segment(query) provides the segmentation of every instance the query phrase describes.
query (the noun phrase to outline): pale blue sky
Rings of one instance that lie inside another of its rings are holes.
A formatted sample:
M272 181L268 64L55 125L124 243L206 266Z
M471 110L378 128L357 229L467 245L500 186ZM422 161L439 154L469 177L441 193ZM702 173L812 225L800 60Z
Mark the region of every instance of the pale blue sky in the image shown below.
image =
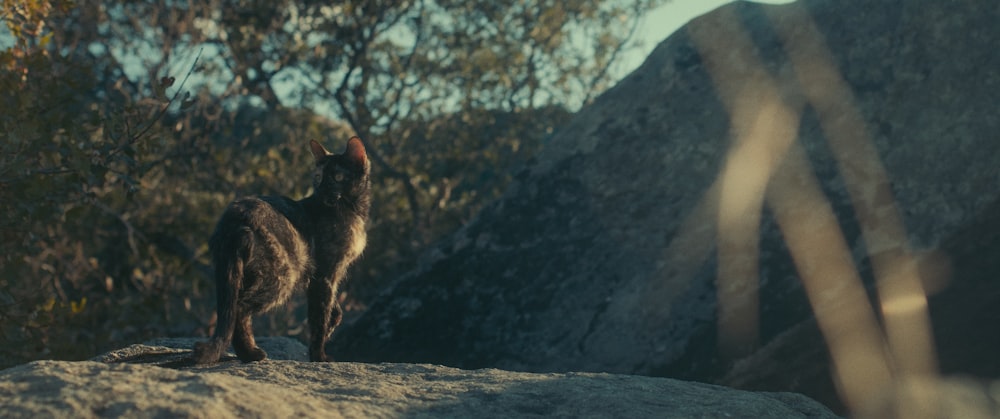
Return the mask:
M666 3L643 17L636 35L638 40L643 41L641 46L622 56L620 65L612 69L612 73L617 78L626 76L641 64L655 47L672 33L693 18L735 0L666 0ZM146 71L139 59L130 61L134 64L126 67L126 72L131 77L144 77ZM4 25L0 25L0 49L10 46L12 40L9 33ZM194 55L181 59L172 67L185 69L190 67ZM787 3L795 0L753 0L762 3ZM207 56L213 55L211 51L206 51Z

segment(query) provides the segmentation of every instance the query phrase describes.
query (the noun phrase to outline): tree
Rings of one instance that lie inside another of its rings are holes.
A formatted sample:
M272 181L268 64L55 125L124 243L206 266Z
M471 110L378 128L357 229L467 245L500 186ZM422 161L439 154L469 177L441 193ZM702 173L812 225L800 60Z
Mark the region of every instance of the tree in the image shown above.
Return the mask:
M654 2L582 2L509 0L504 2L360 1L332 5L326 2L220 0L199 5L184 5L164 1L122 2L109 7L109 15L149 17L111 20L112 31L126 35L126 39L142 39L151 26L157 30L156 38L141 42L158 44L160 60L152 67L160 68L199 45L215 45L217 66L205 76L227 81L221 99L249 98L270 110L285 107L312 109L345 122L354 131L364 136L383 177L405 196L411 234L421 236L423 212L434 210L426 204L430 189L442 190L442 181L399 166L400 152L414 136L411 121L428 121L450 114L463 114L479 110L518 113L557 105L572 110L608 86L611 79L608 69L633 32L640 12L651 7ZM447 145L467 138L442 139L420 134Z
M29 324L18 339L35 343L61 357L80 356L109 345L155 335L207 333L212 285L205 241L224 204L238 195L261 193L301 197L308 193L306 139L316 138L335 148L353 132L363 137L375 166L375 197L369 247L348 284L348 306L359 307L396 273L410 266L421 249L469 219L479 207L498 196L509 181L508 168L530 157L579 105L592 99L612 82L614 58L627 47L639 15L656 1L613 2L372 0L347 2L220 0L196 3L161 0L100 2L84 0L71 7L62 2L39 3L58 13L40 14L46 33L17 32L40 58L17 61L32 74L27 79L9 70L3 76L14 94L4 105L4 161L0 163L0 195L24 208L4 216L5 262L0 297L22 301L20 314L29 317L64 309L47 324ZM258 326L270 333L301 334L302 317L295 302ZM51 348L59 339L86 343L76 354ZM22 287L37 297L25 300L13 294ZM35 279L45 286L21 287Z
M100 97L94 71L104 63L79 61L74 55L58 53L72 47L67 36L50 24L72 11L67 1L3 2L3 18L15 44L0 54L0 89L9 92L0 103L0 199L7 204L0 222L0 333L5 343L0 349L6 363L30 357L58 355L75 351L74 346L89 343L80 341L81 334L71 337L64 332L79 324L77 315L87 309L108 309L108 300L87 304L90 291L104 283L100 253L105 242L122 238L134 249L136 232L127 216L113 210L116 200L132 195L139 189L140 158L153 124L172 101L161 95L169 82L159 84L160 97L116 103ZM93 342L93 335L81 338Z

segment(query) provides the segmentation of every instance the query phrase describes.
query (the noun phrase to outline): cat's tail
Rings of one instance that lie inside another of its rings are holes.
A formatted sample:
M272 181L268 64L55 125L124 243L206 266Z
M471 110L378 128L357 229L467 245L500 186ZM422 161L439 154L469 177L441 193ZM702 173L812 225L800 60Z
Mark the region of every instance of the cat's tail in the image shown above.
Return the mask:
M209 364L218 362L225 351L231 344L236 325L238 305L238 297L243 279L245 261L251 251L252 241L249 236L253 234L248 228L238 228L238 233L227 237L219 237L218 233L211 238L210 245L212 249L215 267L217 306L217 323L214 335L209 341L196 343L193 349L192 359L195 364Z

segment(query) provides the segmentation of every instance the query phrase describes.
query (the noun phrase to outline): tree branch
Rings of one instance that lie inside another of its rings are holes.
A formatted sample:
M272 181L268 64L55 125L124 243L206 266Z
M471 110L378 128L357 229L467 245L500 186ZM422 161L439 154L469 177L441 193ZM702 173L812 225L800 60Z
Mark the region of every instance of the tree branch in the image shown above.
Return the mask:
M633 22L628 33L616 46L612 52L605 66L600 69L597 75L592 79L586 94L582 103L587 104L592 100L593 96L597 89L597 85L601 79L605 78L612 65L616 63L617 56L625 49L625 45L631 42L637 31L640 21L640 17L641 3L637 0L634 4L634 9L632 15Z

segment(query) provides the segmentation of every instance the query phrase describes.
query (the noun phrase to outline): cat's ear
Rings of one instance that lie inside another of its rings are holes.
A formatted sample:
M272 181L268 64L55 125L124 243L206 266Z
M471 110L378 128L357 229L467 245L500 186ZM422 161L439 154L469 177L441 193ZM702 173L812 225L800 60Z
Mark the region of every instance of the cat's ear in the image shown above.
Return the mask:
M364 145L359 137L355 136L348 141L346 150L344 154L348 159L352 163L363 169L365 173L368 173L370 169L370 164L367 157Z
M311 151L317 163L317 164L324 158L332 154L323 146L314 140L310 140L310 145Z

